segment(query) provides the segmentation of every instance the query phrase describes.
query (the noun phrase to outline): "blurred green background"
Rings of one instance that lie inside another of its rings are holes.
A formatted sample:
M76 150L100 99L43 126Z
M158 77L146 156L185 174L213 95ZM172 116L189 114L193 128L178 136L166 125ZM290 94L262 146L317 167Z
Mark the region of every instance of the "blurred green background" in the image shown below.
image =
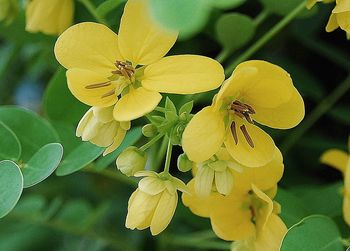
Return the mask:
M282 217L289 227L305 216L316 213L328 215L336 221L344 237L350 237L350 230L342 220L340 188L342 184L340 173L319 163L320 154L330 148L338 148L347 151L350 120L350 95L348 91L350 68L350 48L344 32L340 30L327 34L324 29L333 5L320 4L312 10L303 12L255 53L251 58L266 60L283 67L291 74L295 85L304 98L306 109L306 118L297 128L283 131L267 129L284 155L285 171L277 198L282 206ZM194 216L180 201L174 217L168 228L158 236L152 237L148 230L132 231L124 227L128 199L135 187L135 181L124 178L115 169L114 158L117 152L111 157L97 159L97 167L84 169L69 175L59 176L53 175L38 185L25 189L17 206L9 215L0 220L0 251L39 250L173 250L229 249L229 244L214 238L209 220ZM64 70L60 68L53 54L53 47L57 37L40 34L32 34L25 31L25 15L22 9L11 25L0 23L0 120L4 119L1 109L8 105L21 106L32 110L48 121L50 129L64 146L64 157L82 144L74 135L77 123L87 108L72 97L66 86ZM172 12L175 16L166 21L182 30L180 38L169 54L199 54L222 60L230 75L232 71L228 66L261 37L303 1L297 0L275 1L271 0L219 1L214 4L204 4L199 1L178 1L176 7L164 1L152 1L155 13L162 19ZM116 0L110 1L97 0L92 2L105 17L110 27L116 32L125 2ZM212 92L185 98L171 95L172 99L178 108L189 98L195 98L195 112L208 104L213 96ZM96 21L81 1L75 1L75 23L86 21ZM143 118L133 122L134 129L125 143L140 145L145 140L141 138L140 127L147 122ZM156 161L155 165L161 165L162 147L160 142L149 153ZM172 161L171 172L186 181L190 180L190 174L177 172L175 154ZM101 150L91 147L96 157ZM176 146L175 151L179 155L182 149ZM39 133L32 138L45 137Z

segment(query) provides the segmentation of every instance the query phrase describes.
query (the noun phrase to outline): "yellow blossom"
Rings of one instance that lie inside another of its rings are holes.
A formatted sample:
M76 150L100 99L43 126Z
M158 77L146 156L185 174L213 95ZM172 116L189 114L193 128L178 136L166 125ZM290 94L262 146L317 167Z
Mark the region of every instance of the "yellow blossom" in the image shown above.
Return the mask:
M219 150L223 143L230 154L236 161L246 166L254 167L263 165L271 161L275 148L272 138L255 124L255 122L270 127L280 129L287 129L295 126L304 118L304 104L302 98L294 86L289 74L281 68L268 62L255 60L245 62L238 65L230 78L225 81L221 89L214 99L212 105L204 108L193 117L184 131L183 135L182 144L185 152L190 160L199 163L204 161L210 158Z
M103 154L106 155L114 151L122 142L127 132L130 128L130 121L122 122L116 121L113 117L113 107L93 107L88 110L79 123L77 129L76 134L79 138L81 136L83 141L89 141L94 144L101 147L107 147Z
M42 32L46 34L52 35L56 35L60 34L66 30L71 25L73 21L74 9L74 0L30 0L26 8L26 30L30 32Z
M326 31L328 32L332 32L333 31L339 27L346 32L348 37L350 37L350 1L348 0L336 0L336 5L334 9L333 9L326 27Z
M342 172L344 179L344 190L343 211L343 216L346 223L350 226L350 157L348 153L337 149L331 149L323 153L321 157L321 162L335 168L341 172ZM350 145L350 139L349 141L349 147Z
M68 69L67 74L68 85L73 95L82 102L92 106L109 106L114 105L114 118L119 121L129 121L140 117L152 111L158 104L162 97L159 92L183 94L190 94L208 91L219 87L224 79L223 67L216 61L207 57L195 55L181 55L164 57L177 40L177 32L166 30L154 22L149 12L148 0L128 0L122 16L118 35L104 25L89 22L81 23L71 27L60 36L55 45L55 55L60 64Z
M163 231L169 224L174 214L177 205L178 197L177 190L184 192L187 190L186 185L181 180L164 173L158 174L151 171L141 171L135 174L136 177L147 176L139 181L137 190L130 197L128 205L128 212L126 220L126 228L135 229L143 230L149 227L152 235L156 235Z

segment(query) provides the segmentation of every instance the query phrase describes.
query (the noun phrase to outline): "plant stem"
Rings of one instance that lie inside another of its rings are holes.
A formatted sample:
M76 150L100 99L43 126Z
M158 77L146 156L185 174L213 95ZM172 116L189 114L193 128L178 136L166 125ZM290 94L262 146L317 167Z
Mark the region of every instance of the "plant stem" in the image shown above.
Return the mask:
M165 135L161 133L159 134L154 137L148 142L139 148L141 151L145 151L146 150L159 140L161 138Z
M171 159L172 153L172 148L173 146L171 142L170 138L169 138L167 150L165 164L164 168L164 172L169 173Z
M97 12L95 7L90 0L77 0L82 3L94 18L100 23L107 25L107 22L103 16L100 16L98 12Z
M165 111L166 113L166 109L162 107L157 106L159 107L157 107L153 110L164 113Z
M219 62L222 63L228 58L230 54L230 50L223 48L220 53L219 53L215 59Z
M263 36L252 45L227 67L226 68L225 73L226 75L231 74L231 73L235 68L238 64L248 59L249 58L264 45L280 31L296 17L301 11L305 9L305 1L304 1L294 9L271 29Z
M317 121L320 118L333 107L333 106L346 92L350 90L350 74L342 83L337 86L338 87L324 99L318 105L304 121L281 145L281 150L284 154L292 148L298 141Z
M264 9L254 18L254 22L256 26L258 26L262 24L270 14L270 13L266 8Z

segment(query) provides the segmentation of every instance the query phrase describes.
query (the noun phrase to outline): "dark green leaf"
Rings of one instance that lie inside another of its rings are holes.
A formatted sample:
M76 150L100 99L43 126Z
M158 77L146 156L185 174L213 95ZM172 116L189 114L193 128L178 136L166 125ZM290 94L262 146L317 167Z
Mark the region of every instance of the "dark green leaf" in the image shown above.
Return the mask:
M106 0L98 6L96 10L99 15L104 17L109 13L114 10L123 3L127 1L125 0Z

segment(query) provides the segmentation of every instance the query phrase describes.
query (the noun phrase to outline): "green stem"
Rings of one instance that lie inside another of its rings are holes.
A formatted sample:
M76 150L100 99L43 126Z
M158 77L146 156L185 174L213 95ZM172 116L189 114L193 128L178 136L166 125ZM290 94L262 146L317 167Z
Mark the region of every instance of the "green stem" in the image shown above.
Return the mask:
M304 121L281 145L281 149L284 154L292 148L298 141L318 120L320 118L333 107L333 106L346 92L350 90L350 75L340 84L339 84L337 88L324 99L318 105Z
M254 19L254 22L256 26L258 26L262 24L270 14L270 13L266 8L258 14Z
M161 133L159 134L154 137L148 142L139 148L141 151L145 151L146 150L159 140L161 138L165 135Z
M82 3L94 18L100 23L107 25L107 22L103 16L100 16L92 2L89 0L77 0Z
M230 50L223 48L221 52L217 55L216 60L221 63L222 63L228 58L230 54Z
M231 74L231 73L235 68L238 64L248 59L249 58L279 32L297 16L301 11L305 9L305 2L303 2L294 9L271 29L263 36L252 45L227 67L226 68L225 73L226 75Z
M171 142L171 139L169 138L167 150L165 163L164 170L165 173L169 173L171 159L172 153L172 148L173 146Z
M165 111L166 113L166 109L162 107L157 106L159 107L157 107L153 110L164 113Z
M158 171L160 169L160 165L162 162L166 153L167 145L167 137L164 137L162 142L159 148L153 155L153 169L154 171Z

